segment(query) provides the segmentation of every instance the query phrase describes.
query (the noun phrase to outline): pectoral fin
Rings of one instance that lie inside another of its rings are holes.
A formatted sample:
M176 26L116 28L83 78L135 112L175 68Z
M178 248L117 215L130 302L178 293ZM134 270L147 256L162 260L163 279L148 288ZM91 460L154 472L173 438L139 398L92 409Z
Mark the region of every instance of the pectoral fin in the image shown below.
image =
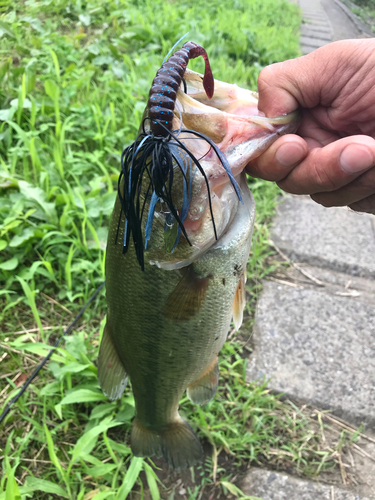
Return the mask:
M215 395L217 389L219 377L219 373L218 358L216 357L214 361L200 378L194 382L188 387L187 392L187 396L193 403L202 405L208 403Z
M107 321L104 331L100 347L98 365L98 377L101 388L104 394L111 400L119 399L121 396L127 384L127 376L125 370L114 345L109 330L109 325Z
M205 297L210 277L201 278L197 276L192 267L193 266L189 266L186 272L176 287L169 296L164 307L163 314L166 319L177 320L187 320L195 316L201 307Z
M243 311L246 304L246 290L245 286L246 278L246 268L245 271L241 276L236 292L233 304L232 312L233 316L233 321L237 331L241 326L243 321Z

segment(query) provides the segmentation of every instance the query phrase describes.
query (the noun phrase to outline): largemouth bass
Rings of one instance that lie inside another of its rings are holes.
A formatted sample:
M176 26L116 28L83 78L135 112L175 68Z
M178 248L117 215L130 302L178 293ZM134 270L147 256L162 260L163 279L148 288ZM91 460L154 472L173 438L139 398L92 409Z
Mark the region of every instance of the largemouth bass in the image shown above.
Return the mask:
M189 425L178 414L179 402L185 390L190 400L197 404L205 404L214 397L219 379L218 354L226 339L232 318L237 329L241 326L245 299L246 266L249 256L255 213L255 202L249 190L243 170L249 161L259 155L281 134L294 131L298 121L298 113L272 119L261 116L257 108L257 94L234 85L208 79L207 61L205 76L184 69L184 86L176 88L176 102L170 118L170 128L152 112L151 92L139 140L123 156L123 175L111 220L106 254L107 321L100 349L98 375L103 392L111 399L120 398L130 376L135 400L136 413L131 434L131 447L134 455L164 457L170 468L178 470L194 465L203 458L200 442ZM131 166L125 172L124 163Z

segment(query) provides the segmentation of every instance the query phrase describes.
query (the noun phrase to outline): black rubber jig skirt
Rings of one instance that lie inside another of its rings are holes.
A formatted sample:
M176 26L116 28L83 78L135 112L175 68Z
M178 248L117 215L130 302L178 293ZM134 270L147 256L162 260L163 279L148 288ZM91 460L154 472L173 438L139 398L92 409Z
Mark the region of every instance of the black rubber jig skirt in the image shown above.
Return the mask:
M205 72L203 83L207 96L211 98L214 92L214 81L205 49L193 42L188 42L165 62L157 73L150 91L148 105L149 117L145 118L142 124L142 131L133 143L123 151L121 159L121 172L119 180L119 196L125 217L125 228L123 246L123 253L127 252L132 238L139 265L144 269L144 252L150 237L155 210L158 202L163 205L166 218L164 230L167 251L172 252L178 243L182 232L189 244L191 244L183 224L190 208L192 179L198 173L204 177L208 193L209 205L215 238L218 239L213 214L209 183L204 170L200 163L201 158L197 159L179 137L182 132L185 140L187 133L196 139L203 139L216 154L224 168L240 200L241 198L238 186L226 157L209 137L197 131L185 129L172 130L172 123L177 92L183 79L188 60L202 55L205 60ZM183 190L183 200L181 210L177 209L172 196L175 169L179 169L182 174ZM147 202L148 208L146 224L142 224Z

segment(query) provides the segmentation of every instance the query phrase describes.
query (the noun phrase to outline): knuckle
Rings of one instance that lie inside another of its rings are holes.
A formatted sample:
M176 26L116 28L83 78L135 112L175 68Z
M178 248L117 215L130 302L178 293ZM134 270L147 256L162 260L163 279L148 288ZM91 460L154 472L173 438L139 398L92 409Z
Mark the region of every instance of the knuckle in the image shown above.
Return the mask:
M258 85L259 91L264 90L272 86L272 84L274 80L275 67L278 66L278 63L272 65L264 67L261 71L258 77Z

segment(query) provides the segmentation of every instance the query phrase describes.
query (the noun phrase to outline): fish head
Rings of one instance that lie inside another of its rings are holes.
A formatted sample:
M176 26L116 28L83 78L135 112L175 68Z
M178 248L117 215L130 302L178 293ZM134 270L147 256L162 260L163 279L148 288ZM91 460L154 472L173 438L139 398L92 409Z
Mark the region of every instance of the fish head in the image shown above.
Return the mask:
M238 209L238 203L242 203L241 193L237 182L247 164L261 154L281 135L294 132L300 121L300 111L274 118L267 118L258 109L258 94L236 85L214 80L214 93L211 99L207 97L203 84L203 75L186 69L185 77L185 89L178 89L173 120L173 135L164 141L173 158L173 175L168 177L165 184L175 207L174 215L164 201L154 194L147 193L148 199L144 199L146 216L143 225L145 240L145 260L164 269L177 269L187 266L210 248L226 232ZM150 130L146 120L143 126Z

